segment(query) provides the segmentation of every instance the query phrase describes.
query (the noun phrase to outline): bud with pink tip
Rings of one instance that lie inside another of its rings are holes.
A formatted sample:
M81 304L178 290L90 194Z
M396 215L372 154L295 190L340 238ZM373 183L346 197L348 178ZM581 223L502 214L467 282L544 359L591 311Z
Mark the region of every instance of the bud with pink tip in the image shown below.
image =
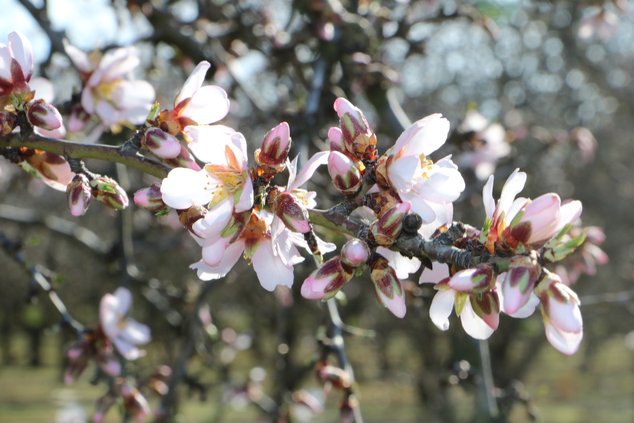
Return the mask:
M69 204L69 210L72 216L78 217L85 214L93 197L89 179L83 174L76 174L70 183L67 185L66 192Z
M537 280L541 272L541 267L537 261L536 254L529 256L516 256L511 258L509 270L507 271L501 286L503 297L503 308L506 314L512 315L524 306L530 299Z
M559 276L544 269L544 278L539 282L535 291L539 298L541 303L542 314L544 321L546 336L549 342L557 349L561 352L568 355L574 354L577 350L583 337L583 324L579 306L580 304L578 296L566 285L561 280Z
M337 127L331 127L328 131L329 148L331 152L332 151L344 152L343 137L341 129Z
M328 158L328 170L336 189L343 194L355 194L361 186L363 181L359 170L351 159L345 155L337 151L331 151Z
M27 115L28 121L34 126L47 130L54 130L60 128L63 123L62 117L58 110L52 105L40 99L33 102L28 106Z
M107 206L116 210L120 210L126 208L129 203L128 197L126 193L115 180L106 176L99 176L90 181L90 185L93 189L93 193L96 200L101 202Z
M376 137L370 128L361 110L344 98L337 98L334 104L334 108L340 119L340 126L342 134L343 145L347 151L356 157L360 158L374 158L375 150L377 141Z
M268 169L274 173L279 173L285 168L285 164L289 153L291 144L290 129L288 123L282 122L267 133L264 138L260 149L256 151L255 156L257 164L262 167Z
M294 232L303 233L308 233L312 229L308 218L308 214L304 207L297 201L295 197L288 192L282 192L275 190L268 194L274 197L274 206L275 214L280 218L287 228Z
M143 188L136 191L133 197L133 200L136 205L158 215L163 215L167 213L169 209L162 199L162 194L160 190L160 185L155 183L148 187Z
M147 148L158 157L164 159L174 159L181 153L181 144L177 138L157 127L147 129L142 139L142 145Z
M462 270L454 274L448 282L448 286L457 291L464 292L475 293L487 291L491 289L495 282L495 280L492 266L488 264L481 264L473 268Z
M352 276L352 271L346 270L345 266L342 262L341 257L337 256L325 262L321 267L314 271L305 280L301 288L301 294L304 298L311 299L321 299L325 300L334 296L344 284L350 280Z
M367 244L363 241L355 238L356 239L349 240L341 249L341 257L344 264L349 266L353 268L357 268L366 263L370 256L370 251Z
M397 317L403 318L406 313L405 294L401 282L397 277L394 269L389 265L388 260L380 256L370 264L371 271L371 279L374 286L377 299L384 306Z
M396 241L402 230L404 217L409 213L411 207L410 203L399 203L387 211L376 221L372 223L370 229L375 240L380 246L390 246Z
M561 203L560 197L554 193L547 193L533 200L524 207L522 211L515 219L518 223L512 222L510 230L514 239L526 245L548 240L551 237L556 234L559 220Z

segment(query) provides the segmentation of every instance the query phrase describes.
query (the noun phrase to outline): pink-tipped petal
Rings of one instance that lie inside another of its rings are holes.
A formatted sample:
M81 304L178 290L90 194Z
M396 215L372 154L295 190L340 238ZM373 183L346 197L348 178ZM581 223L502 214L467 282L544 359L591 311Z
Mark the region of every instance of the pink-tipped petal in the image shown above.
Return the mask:
M570 355L575 354L579 347L583 337L583 332L565 332L559 329L555 326L545 321L545 333L547 338L551 345L563 354Z

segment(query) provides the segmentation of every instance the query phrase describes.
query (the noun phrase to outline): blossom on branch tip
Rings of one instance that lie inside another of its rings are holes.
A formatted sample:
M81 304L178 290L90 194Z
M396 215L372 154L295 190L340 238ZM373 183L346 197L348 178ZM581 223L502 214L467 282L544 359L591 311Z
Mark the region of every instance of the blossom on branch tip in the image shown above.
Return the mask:
M328 158L328 171L332 179L333 184L338 191L344 194L355 194L359 189L363 182L362 176L355 163L346 155L337 151L331 151Z
M118 48L107 51L104 55L94 53L89 55L66 42L65 50L75 66L79 70L84 82L81 98L81 106L86 113L97 116L105 126L110 126L130 124L139 124L144 122L156 95L154 89L147 81L130 79L131 72L141 63L137 50L132 47Z
M347 269L340 256L335 256L324 263L317 269L310 274L304 281L301 288L301 294L304 298L314 300L328 299L334 296L343 286L347 282L352 278L353 274L351 267Z
M401 134L394 145L380 158L377 166L378 180L397 192L402 201L411 203L412 211L419 215L423 221L423 226L430 224L434 226L431 231L442 224L449 223L452 218L452 212L451 203L457 199L465 187L464 181L456 166L448 156L434 163L428 156L439 148L445 143L449 129L449 122L439 114L434 114L426 117L414 123Z
M342 145L349 154L359 159L375 159L377 139L374 133L370 128L361 110L356 107L345 98L337 98L334 103L334 108L340 120L340 126L342 137Z
M48 131L52 131L60 128L63 124L62 116L54 106L40 99L30 103L27 107L27 118L30 124Z
M137 348L137 345L149 343L150 339L150 331L147 326L132 319L126 317L132 305L132 295L128 289L120 287L112 294L108 293L103 296L100 303L100 326L107 338L112 342L123 357L128 360L135 360L143 355L143 352Z
M368 261L370 254L370 250L368 246L364 241L355 238L346 242L342 247L340 252L343 263L353 268L356 268L361 266Z
M18 102L13 105L19 108L33 99L33 93L28 83L33 73L33 55L31 45L27 38L19 32L11 32L8 37L8 45L0 43L0 109L12 102ZM13 96L13 100L9 97Z
M370 263L370 274L374 287L377 300L398 318L403 318L406 313L405 292L402 284L395 272L384 257L379 256Z

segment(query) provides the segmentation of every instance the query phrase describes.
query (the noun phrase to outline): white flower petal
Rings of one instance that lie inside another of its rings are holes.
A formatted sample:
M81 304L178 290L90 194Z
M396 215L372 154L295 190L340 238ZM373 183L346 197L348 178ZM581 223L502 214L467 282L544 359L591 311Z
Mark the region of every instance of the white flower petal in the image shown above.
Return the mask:
M503 212L508 216L509 215L508 210L516 196L524 187L527 177L526 173L518 171L520 169L516 169L508 178L503 187L501 195L496 210L498 215Z
M289 180L289 185L287 189L290 190L298 188L306 183L312 176L319 166L323 165L327 163L330 152L323 151L315 154L304 164L300 172L296 176L292 182L292 184Z
M206 73L210 67L210 63L207 61L201 61L194 69L188 77L176 98L175 97L174 106L175 106L183 100L189 98L193 96L195 91L199 89L202 85L204 81Z
M190 268L197 270L197 274L200 280L206 281L219 279L225 276L234 266L242 255L245 246L244 241L238 240L235 242L228 245L220 263L214 267L208 265L202 260L191 265Z
M449 269L447 264L441 263L434 261L432 264L432 269L425 268L421 274L419 280L419 284L426 283L433 283L435 284L448 277L449 277Z
M568 224L574 223L580 216L582 212L582 204L579 200L575 200L566 203L561 206L559 220L556 229L557 234L562 228Z
M577 351L583 337L583 332L565 332L560 330L549 322L545 322L545 331L546 337L552 346L564 354L571 355Z
M216 122L224 118L229 112L230 103L226 92L220 86L210 85L198 88L184 108L180 111L180 115L191 119L199 124L206 124Z
M12 55L19 64L25 79L27 82L29 80L33 72L33 54L30 42L24 35L18 32L11 32L8 37L9 42L8 45Z
M432 301L429 312L432 322L440 329L444 331L449 330L449 317L451 314L454 306L455 296L455 291L450 289L445 290L441 290L436 293Z
M411 273L415 273L420 268L421 262L416 258L408 258L395 251L379 246L376 251L381 255L387 259L389 264L395 271L397 278L402 279L407 279Z
M393 151L397 154L401 154L419 156L422 154L428 155L435 151L445 143L450 127L449 121L440 114L433 114L415 122L402 133L393 146ZM398 152L403 149L402 153Z
M171 170L166 178L162 182L161 186L162 200L169 206L176 209L186 209L196 205L205 205L211 201L211 193L209 189L210 180L206 171L196 171L191 169L178 167Z
M137 321L133 319L127 319L125 322L125 326L119 335L120 338L125 340L136 345L148 343L151 339L150 330L148 326Z
M267 290L272 292L277 285L283 285L288 287L292 286L294 276L293 273L293 267L285 265L280 257L276 256L274 253L271 240L259 240L255 247L252 258L253 269L255 270L261 285Z
M54 90L53 85L50 81L45 78L41 77L33 77L29 82L29 87L35 91L35 99L42 99L48 103L52 103L54 99Z
M495 210L495 201L492 194L494 179L494 175L490 175L486 183L483 188L483 192L482 194L486 217L492 218Z
M483 340L488 339L492 335L494 331L484 320L477 316L471 305L470 299L469 301L468 299L460 315L463 328L467 334L476 339Z
M116 311L124 315L128 312L132 304L132 297L131 293L128 289L123 287L119 287L113 294L116 300Z
M236 132L232 128L222 125L201 126L189 125L182 131L189 142L188 146L191 152L200 160L206 163L226 165L225 146L232 143L232 135Z

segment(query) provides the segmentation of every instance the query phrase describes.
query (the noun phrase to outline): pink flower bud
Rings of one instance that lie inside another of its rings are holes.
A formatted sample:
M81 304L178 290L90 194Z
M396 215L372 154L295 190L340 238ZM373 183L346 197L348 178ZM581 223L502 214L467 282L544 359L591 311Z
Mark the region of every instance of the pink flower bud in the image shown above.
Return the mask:
M524 208L519 223L515 224L511 226L511 235L518 241L526 245L548 240L556 233L559 221L561 201L558 195L553 193L549 193L541 196L528 203Z
M583 323L580 311L580 304L578 296L566 285L562 282L559 276L544 269L545 277L537 284L536 293L540 300L547 338L552 345L561 352L569 355L575 353L579 346L583 335Z
M290 150L291 142L289 125L285 122L282 122L269 131L264 137L261 148L256 156L256 160L259 165L273 168L277 168L281 167L283 169Z
M346 282L350 280L352 276L352 272L348 272L342 265L341 257L336 256L325 262L321 267L314 271L305 280L301 288L301 294L304 298L311 299L327 299L333 297Z
M160 190L160 184L155 183L148 187L143 188L136 191L133 197L133 201L137 206L157 214L163 214L167 213L168 209L167 205L162 201L162 194Z
M358 191L362 184L362 177L360 172L353 161L345 155L337 151L333 151L329 154L328 161L328 170L333 182L333 184L337 190L344 194L353 194Z
M116 181L106 176L99 176L90 181L90 185L93 189L93 193L96 200L101 202L107 206L117 210L123 209L127 207L129 203L128 197L126 193L119 185Z
M142 145L149 149L154 154L158 157L164 159L174 159L181 153L181 144L177 138L159 128L153 127L146 130L146 131L142 140Z
M361 110L344 98L338 98L334 104L334 108L340 119L340 126L342 133L343 144L348 152L359 158L367 158L375 154L376 138L374 134L371 130Z
M393 244L401 233L405 216L409 213L411 207L410 203L399 203L387 211L376 221L371 225L370 229L375 240L380 246L389 246Z
M66 192L69 204L69 210L72 216L78 217L85 214L93 197L92 192L88 178L83 174L76 174L70 183L67 185Z
M327 134L329 142L330 151L334 151L343 152L344 150L343 139L343 135L341 129L337 127L332 127L328 130L328 134Z
M459 271L452 276L448 283L449 287L457 291L470 293L487 291L493 287L495 280L492 267L488 264L481 264L476 267Z
M388 260L383 257L378 257L371 265L371 279L374 285L376 295L378 301L397 317L403 318L406 313L405 294L401 282L397 277L393 268L389 266Z
M370 254L370 250L365 242L355 238L356 239L349 240L341 249L341 256L343 263L353 268L356 268L364 264L369 258Z
M541 267L537 262L536 257L522 256L516 256L511 259L510 267L502 283L503 307L506 314L513 315L526 304L529 300L536 282L541 272Z
M276 214L282 221L288 229L295 232L306 233L310 232L311 228L308 218L308 214L304 208L300 204L290 193L274 191L275 193L274 209Z
M35 126L48 130L54 130L60 128L63 123L62 117L58 110L52 105L42 100L37 100L28 106L27 117L30 123Z

